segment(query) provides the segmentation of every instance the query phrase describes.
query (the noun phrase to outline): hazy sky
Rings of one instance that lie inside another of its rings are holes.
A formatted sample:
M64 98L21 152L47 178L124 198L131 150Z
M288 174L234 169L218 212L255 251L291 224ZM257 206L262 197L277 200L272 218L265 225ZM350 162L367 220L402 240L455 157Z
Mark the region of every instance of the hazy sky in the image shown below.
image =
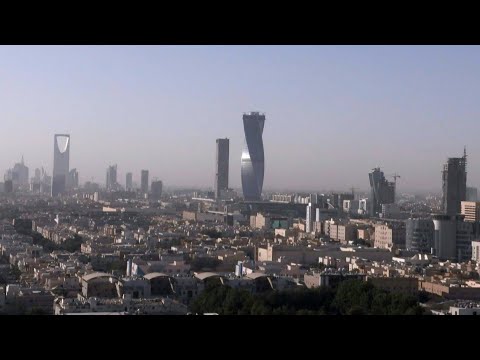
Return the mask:
M71 133L71 152L70 167L79 169L81 183L92 179L103 184L108 164L118 163L119 182L124 183L126 172L132 171L138 183L141 168L149 169L152 177L162 179L166 186L214 186L215 138L230 137L230 186L240 186L240 161L243 138L242 112L259 111L266 113L264 136L266 167L264 189L288 189L345 190L352 186L367 189L369 169L379 165L387 174L398 172L402 177L398 182L399 190L439 190L441 185L441 168L447 157L461 156L465 144L469 155L468 184L480 187L480 47L476 46L52 46L0 46L0 173L12 166L23 154L32 174L34 168L44 166L51 173L53 160L53 133Z

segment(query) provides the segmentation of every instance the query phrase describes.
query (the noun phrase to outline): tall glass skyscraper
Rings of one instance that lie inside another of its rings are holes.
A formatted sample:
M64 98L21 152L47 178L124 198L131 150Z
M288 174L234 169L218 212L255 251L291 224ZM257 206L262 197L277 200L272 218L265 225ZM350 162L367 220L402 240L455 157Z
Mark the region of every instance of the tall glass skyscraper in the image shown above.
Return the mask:
M141 170L141 192L145 194L147 194L149 190L149 171L147 170Z
M54 134L54 161L51 194L54 197L60 195L65 192L66 188L66 184L69 172L69 164L70 142L70 135L62 134Z
M215 196L217 199L221 197L222 191L226 191L228 188L229 164L229 138L223 139L216 139L216 163L215 186Z
M126 190L128 191L132 191L133 189L133 174L130 172L126 174Z
M243 120L245 136L245 145L241 159L241 171L243 195L245 200L250 201L260 200L263 186L264 174L264 153L263 140L262 138L265 120L265 115L258 112L251 112L243 115Z
M106 177L106 189L109 190L113 190L117 188L117 164L110 166L107 168Z

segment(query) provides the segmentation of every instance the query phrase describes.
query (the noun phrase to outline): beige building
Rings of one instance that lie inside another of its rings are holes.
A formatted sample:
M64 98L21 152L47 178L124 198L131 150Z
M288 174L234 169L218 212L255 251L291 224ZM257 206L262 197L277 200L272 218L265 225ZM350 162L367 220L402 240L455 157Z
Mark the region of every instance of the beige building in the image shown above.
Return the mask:
M270 244L265 248L260 246L257 250L257 261L272 261L276 262L280 259L288 263L296 263L307 264L318 263L319 256L318 253L310 248L308 248L301 246L272 245Z
M472 258L471 258L473 261L480 262L480 240L476 240L478 241L472 241Z
M352 224L341 224L334 222L336 221L328 220L324 222L324 230L325 234L335 241L338 241L342 243L348 243L348 242L356 239L357 234L356 225Z
M419 281L419 290L423 291L443 297L447 299L474 300L480 300L480 287L467 287L451 286L436 282L426 281Z
M370 242L374 242L375 238L375 228L373 227L363 227L361 228L357 228L357 239L361 239Z
M466 216L465 217L465 221L472 222L476 222L480 221L480 202L466 201L462 201L461 204L461 214Z
M375 236L374 247L379 248L387 249L398 248L405 248L406 234L406 230L405 223L400 222L398 223L391 223L377 224L375 227Z
M267 216L267 217L260 213L256 214L258 215L251 215L250 218L250 227L253 229L266 229L270 228L271 224L270 217Z
M304 281L306 288L327 287L337 286L341 282L347 280L358 280L363 281L366 275L354 273L345 273L337 272L333 273L323 272L322 273L304 274Z
M341 242L342 243L348 243L348 242L356 239L357 230L356 232L356 226L351 224L347 224L345 225L338 225L337 230L337 240Z
M294 234L293 230L289 229L285 229L279 228L281 229L275 229L275 236L281 236L285 238L289 237L294 235Z

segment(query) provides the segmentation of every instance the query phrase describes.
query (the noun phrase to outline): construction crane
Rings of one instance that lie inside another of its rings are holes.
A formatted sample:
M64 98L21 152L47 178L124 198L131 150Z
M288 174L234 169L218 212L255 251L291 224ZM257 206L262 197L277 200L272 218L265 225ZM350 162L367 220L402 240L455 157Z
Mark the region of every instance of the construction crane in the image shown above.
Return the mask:
M396 184L397 180L397 178L401 178L401 176L399 174L395 173L394 174L386 175L389 176L393 177L394 181L395 188L394 193L394 202L396 198L396 194L395 194L397 190Z
M394 178L394 182L396 186L396 184L397 178L401 178L401 176L399 174L395 173L394 174L386 175Z

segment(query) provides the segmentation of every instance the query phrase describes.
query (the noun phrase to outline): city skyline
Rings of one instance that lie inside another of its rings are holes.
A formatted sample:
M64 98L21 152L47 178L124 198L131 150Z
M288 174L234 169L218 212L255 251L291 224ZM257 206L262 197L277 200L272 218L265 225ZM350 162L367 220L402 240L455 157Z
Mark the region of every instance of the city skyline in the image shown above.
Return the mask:
M0 49L0 73L6 80L0 87L1 98L0 109L4 130L13 134L4 140L0 168L4 173L21 154L30 170L44 167L49 175L54 171L49 140L54 133L64 132L73 135L75 144L70 155L70 164L79 170L81 184L92 179L103 184L105 168L111 163L118 163L120 179L131 171L137 177L142 168L162 178L166 186L212 188L214 177L213 160L215 138L229 138L232 161L230 180L232 188L241 188L240 165L234 160L240 156L243 143L241 113L258 110L267 113L270 127L264 136L266 160L264 190L285 189L307 190L324 189L347 190L352 186L368 191L367 171L378 166L388 174L399 172L398 191L441 191L441 165L466 144L469 153L468 186L477 187L480 181L479 146L474 135L480 126L474 121L480 112L474 95L478 90L480 52L478 47L408 47L289 46L255 47L251 46L175 47L104 47L78 46L14 47L5 46ZM20 142L14 135L19 134L27 140ZM189 61L177 62L190 53ZM168 87L177 80L175 87Z

